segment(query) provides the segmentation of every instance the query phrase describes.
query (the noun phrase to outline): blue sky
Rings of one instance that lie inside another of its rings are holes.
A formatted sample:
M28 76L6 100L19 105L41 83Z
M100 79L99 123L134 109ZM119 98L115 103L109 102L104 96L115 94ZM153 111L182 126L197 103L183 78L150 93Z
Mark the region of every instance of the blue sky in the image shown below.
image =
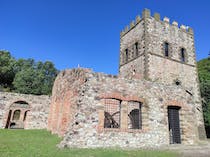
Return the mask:
M59 70L76 67L78 66L91 68L95 71L113 74L118 74L119 56L119 33L131 20L135 19L136 15L140 14L144 8L149 8L152 13L157 12L161 13L161 19L165 16L169 17L171 21L176 20L180 24L188 25L194 29L195 33L195 43L197 55L197 60L207 57L210 50L210 0L176 0L172 1L166 0L0 0L0 8L1 12L0 17L0 49L9 50L15 58L33 58L36 60L46 61L51 60Z

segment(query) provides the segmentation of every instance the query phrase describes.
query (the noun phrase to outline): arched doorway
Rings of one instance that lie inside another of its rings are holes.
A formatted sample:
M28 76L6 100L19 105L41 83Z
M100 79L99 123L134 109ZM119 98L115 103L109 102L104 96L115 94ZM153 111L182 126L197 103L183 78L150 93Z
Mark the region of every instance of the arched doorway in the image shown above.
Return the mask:
M27 120L27 113L30 111L30 107L28 103L24 101L16 101L18 102L14 102L9 108L7 119L6 123L5 128L10 129L24 129L26 118Z

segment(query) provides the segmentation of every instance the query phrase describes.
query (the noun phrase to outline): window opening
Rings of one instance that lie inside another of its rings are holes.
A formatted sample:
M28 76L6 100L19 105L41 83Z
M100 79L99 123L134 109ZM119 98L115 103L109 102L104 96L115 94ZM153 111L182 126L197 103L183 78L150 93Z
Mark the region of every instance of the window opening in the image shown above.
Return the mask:
M120 128L120 101L115 99L105 99L105 104L104 119L104 128Z
M24 120L25 122L27 115L28 111L25 111L24 116L23 122Z
M11 119L15 120L19 120L20 116L20 110L15 110L13 116L13 118Z
M169 57L169 43L165 42L164 46L165 50L165 56L168 57Z
M128 107L128 128L131 129L141 129L142 127L142 122L141 107L141 103L137 102L129 102Z
M185 62L185 49L183 48L181 48L181 61L184 62Z
M138 55L138 42L136 42L135 45L135 51L137 57Z
M126 49L125 52L125 61L128 62L128 49Z

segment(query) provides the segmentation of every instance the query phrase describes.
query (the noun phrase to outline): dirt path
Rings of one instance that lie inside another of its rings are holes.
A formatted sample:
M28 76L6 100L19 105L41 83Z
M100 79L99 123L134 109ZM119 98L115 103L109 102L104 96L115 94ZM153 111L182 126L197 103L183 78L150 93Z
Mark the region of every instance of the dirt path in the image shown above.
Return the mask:
M194 147L191 149L192 148L182 150L180 151L182 156L183 157L210 157L210 146L208 147Z
M210 157L210 143L206 143L206 144L199 145L187 146L179 145L171 146L167 149L175 152L179 152L180 153L180 157Z

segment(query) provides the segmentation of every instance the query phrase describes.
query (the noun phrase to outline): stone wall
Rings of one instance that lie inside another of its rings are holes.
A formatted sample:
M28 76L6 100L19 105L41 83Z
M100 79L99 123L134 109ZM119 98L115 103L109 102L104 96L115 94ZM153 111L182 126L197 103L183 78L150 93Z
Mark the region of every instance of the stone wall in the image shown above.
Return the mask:
M136 147L156 147L169 144L168 118L167 107L170 106L181 106L180 115L181 137L183 144L194 144L198 141L197 131L194 119L195 119L194 113L195 113L194 103L191 96L186 91L180 87L171 85L172 86L165 86L165 85L147 81L139 80L131 80L127 79L99 73L94 73L85 69L83 69L65 71L66 76L59 75L59 88L57 84L57 91L55 97L62 93L64 94L68 91L72 91L73 87L77 90L77 95L74 99L74 103L69 104L69 111L74 110L69 114L72 118L66 123L69 123L68 127L64 135L64 139L59 146L64 147ZM104 128L104 106L107 99L111 99L120 100L121 104L120 111L120 128ZM129 129L128 114L128 103L133 101L142 103L142 129ZM68 83L66 82L67 78L71 78L75 82ZM85 80L77 86L74 85L81 81L78 80ZM82 73L81 79L75 74ZM51 108L55 108L51 104ZM56 125L59 126L59 121ZM60 105L65 106L65 104L61 104ZM61 135L58 131L57 133Z
M42 95L43 96L38 96L25 94L11 93L4 92L0 92L0 128L5 128L7 122L9 110L12 109L14 109L10 106L17 102L26 102L29 106L27 114L26 120L24 123L24 128L27 129L42 129L47 128L47 119L49 111L50 98L51 97ZM20 109L22 113L22 111L24 110ZM25 115L21 113L22 116ZM22 118L24 117L19 117Z

